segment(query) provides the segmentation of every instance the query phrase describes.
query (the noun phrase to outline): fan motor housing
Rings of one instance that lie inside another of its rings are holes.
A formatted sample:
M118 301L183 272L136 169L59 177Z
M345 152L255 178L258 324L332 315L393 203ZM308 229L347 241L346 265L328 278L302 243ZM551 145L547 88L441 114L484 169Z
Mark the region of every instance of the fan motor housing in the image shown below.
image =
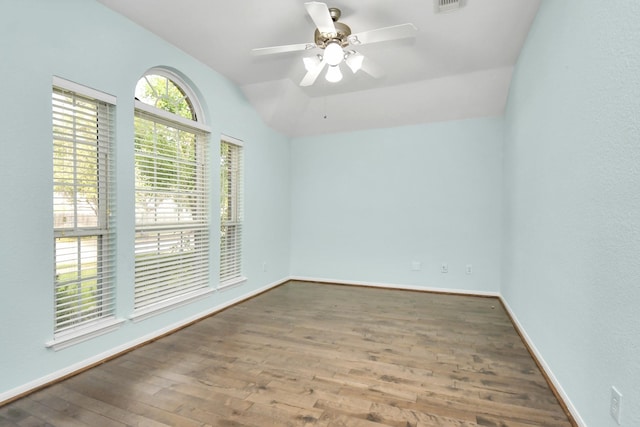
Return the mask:
M351 34L351 30L349 26L340 22L333 22L337 33L321 33L317 28L315 31L314 40L317 46L323 49L331 42L338 42L342 47L346 47L349 43L348 38Z

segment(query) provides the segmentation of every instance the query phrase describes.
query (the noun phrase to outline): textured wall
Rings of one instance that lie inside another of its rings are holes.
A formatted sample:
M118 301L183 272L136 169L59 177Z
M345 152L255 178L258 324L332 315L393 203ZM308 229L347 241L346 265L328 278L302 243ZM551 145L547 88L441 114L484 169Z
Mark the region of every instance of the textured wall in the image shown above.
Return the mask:
M542 5L516 68L506 115L505 150L505 221L502 293L588 426L601 427L617 425L609 415L610 386L614 385L623 393L622 426L640 426L640 319L638 308L640 301L640 44L640 3L635 0L608 2L593 0L545 0Z
M0 86L2 97L0 104L0 181L0 283L0 402L8 392L77 364L181 322L235 298L289 277L289 140L266 127L233 84L192 58L94 1L2 0L0 4ZM245 273L250 279L243 285L137 323L127 320L133 309L134 173L133 150L133 93L137 79L153 66L167 66L179 71L192 83L204 105L206 122L211 128L213 252L212 287L217 286L217 225L219 196L218 173L219 136L222 132L245 141ZM118 249L117 281L118 315L126 321L119 330L57 352L44 348L53 335L53 242L51 93L53 74L116 96L117 241ZM267 272L262 269L263 261L268 263Z
M474 291L497 292L500 284L501 180L502 118L459 121L294 139L292 145L292 275L298 276ZM441 262L448 262L449 273L441 274ZM419 271L412 270L412 260L422 263ZM466 264L473 264L473 274L466 275Z

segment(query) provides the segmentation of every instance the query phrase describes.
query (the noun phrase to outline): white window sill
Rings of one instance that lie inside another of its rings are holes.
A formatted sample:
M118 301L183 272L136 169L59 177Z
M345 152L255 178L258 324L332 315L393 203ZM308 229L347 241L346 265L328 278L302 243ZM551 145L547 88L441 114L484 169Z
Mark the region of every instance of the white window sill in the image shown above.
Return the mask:
M135 322L138 322L146 319L172 310L178 307L183 306L204 298L215 292L215 289L209 288L205 288L188 294L183 296L177 297L167 301L155 304L149 307L137 310L128 318Z
M122 319L110 318L109 319L101 320L79 328L61 333L55 335L53 340L46 343L46 347L56 351L69 347L96 337L110 332L118 328L126 320Z
M219 284L218 286L218 290L224 290L241 285L242 284L248 280L247 277L242 276L240 277L228 280Z

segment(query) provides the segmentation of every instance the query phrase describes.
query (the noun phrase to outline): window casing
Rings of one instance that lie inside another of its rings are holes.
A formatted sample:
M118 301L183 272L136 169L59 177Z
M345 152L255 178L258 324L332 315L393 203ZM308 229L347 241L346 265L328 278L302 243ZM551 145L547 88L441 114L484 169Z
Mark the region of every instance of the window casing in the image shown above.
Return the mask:
M209 204L209 194L207 174L207 152L208 134L195 120L196 116L191 101L174 81L164 76L148 75L141 79L135 95L146 102L137 101L134 121L135 135L135 197L136 209L134 310L138 314L163 310L210 291ZM146 86L147 93L142 96L137 92ZM165 101L157 101L158 97L166 97ZM172 107L160 109L163 105Z
M242 273L242 239L243 217L243 149L242 142L231 138L222 138L220 159L221 171L220 181L221 187L221 199L220 204L221 208L220 251L220 287L230 286L245 280Z
M104 328L104 323L115 319L115 232L113 196L113 120L116 100L110 96L60 79L54 79L52 95L54 253L54 340L47 345L55 348L71 336L95 333L96 329Z

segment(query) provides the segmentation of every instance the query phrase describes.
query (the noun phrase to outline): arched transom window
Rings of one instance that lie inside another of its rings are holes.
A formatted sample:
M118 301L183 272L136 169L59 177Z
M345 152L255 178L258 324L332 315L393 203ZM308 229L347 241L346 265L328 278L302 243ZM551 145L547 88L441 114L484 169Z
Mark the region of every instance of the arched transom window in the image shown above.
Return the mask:
M142 77L138 82L136 86L135 95L136 99L144 103L187 119L196 121L198 119L190 98L181 87L168 77L164 75L154 74L149 74Z
M209 273L209 193L207 183L207 156L208 134L206 128L199 121L199 104L193 93L179 77L163 70L152 70L138 81L135 92L135 205L136 209L135 264L135 315L144 316L207 293L211 291Z

